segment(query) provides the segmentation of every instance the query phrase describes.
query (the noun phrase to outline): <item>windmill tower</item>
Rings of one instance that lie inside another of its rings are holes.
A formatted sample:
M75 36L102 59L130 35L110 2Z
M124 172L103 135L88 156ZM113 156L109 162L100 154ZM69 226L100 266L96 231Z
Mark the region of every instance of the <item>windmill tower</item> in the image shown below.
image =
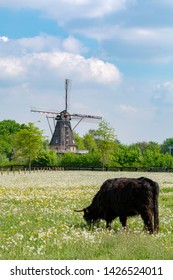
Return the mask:
M31 112L37 112L46 114L50 130L51 130L52 137L49 145L55 150L59 153L63 153L67 151L74 152L76 152L76 143L75 143L73 131L77 126L83 119L96 119L98 120L103 119L99 116L87 115L83 114L79 114L69 113L68 110L68 93L70 81L71 80L67 79L65 81L65 108L62 112L47 111L35 109L31 109ZM76 119L77 123L73 129L72 130L71 121L72 119ZM53 120L54 126L53 130L49 120L51 117Z

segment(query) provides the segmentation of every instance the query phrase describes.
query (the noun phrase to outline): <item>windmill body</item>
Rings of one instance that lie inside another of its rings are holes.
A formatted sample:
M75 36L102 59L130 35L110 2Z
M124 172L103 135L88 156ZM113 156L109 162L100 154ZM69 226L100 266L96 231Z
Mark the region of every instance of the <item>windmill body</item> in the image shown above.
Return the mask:
M48 122L52 135L52 137L49 145L58 153L64 153L68 151L76 153L77 152L76 147L77 146L75 142L74 137L73 131L80 122L84 119L96 119L98 120L103 119L99 116L88 115L82 114L71 114L67 111L68 107L68 90L69 82L70 82L67 78L65 81L65 110L61 111L62 112L47 111L35 109L31 109L31 112L37 112L46 114L46 115ZM78 121L75 127L72 129L71 125L71 121L72 119L76 119ZM50 119L53 119L54 128L52 130L52 127L50 123Z
M54 131L50 142L50 146L58 152L62 152L60 153L67 151L76 152L76 144L74 138L73 132L70 121L71 119L68 113L64 110L55 118L56 122Z

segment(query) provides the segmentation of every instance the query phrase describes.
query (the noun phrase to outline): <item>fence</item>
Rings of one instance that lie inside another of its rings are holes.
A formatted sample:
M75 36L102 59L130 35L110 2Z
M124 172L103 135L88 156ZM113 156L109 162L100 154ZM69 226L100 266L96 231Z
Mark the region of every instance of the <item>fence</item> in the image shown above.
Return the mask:
M74 170L78 171L82 170L95 171L116 171L114 172L120 171L124 171L135 172L133 171L140 172L138 171L145 172L173 172L173 168L155 167L107 167L103 168L95 167L67 167L69 166L63 167L52 166L42 167L32 167L30 171L29 168L23 165L11 165L13 166L8 166L0 167L0 174L2 175L5 173L9 174L10 173L19 173L24 172L22 173L31 172L36 172L55 171L63 171L61 170L67 171Z
M8 166L0 167L0 174L3 175L5 173L9 174L12 173L17 173L21 174L19 173L34 172L40 172L51 171L64 170L60 167L55 166L43 167L33 167L30 169L27 167L23 165L18 165L20 166L13 165L15 166L11 165L13 166Z

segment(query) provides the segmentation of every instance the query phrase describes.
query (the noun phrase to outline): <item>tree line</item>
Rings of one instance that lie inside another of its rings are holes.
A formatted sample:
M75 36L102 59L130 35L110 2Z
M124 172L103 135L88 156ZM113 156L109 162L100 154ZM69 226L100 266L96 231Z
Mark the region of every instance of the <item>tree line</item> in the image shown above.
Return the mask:
M74 133L78 151L79 150L87 150L88 152L84 154L80 154L67 152L64 154L58 154L49 147L49 143L41 130L32 123L24 124L20 124L13 120L4 120L0 122L0 166L15 165L25 165L31 168L31 166L44 167L48 166L67 167L80 167L78 168L95 167L101 168L109 167L152 167L173 168L173 138L165 139L162 144L155 142L139 142L128 145L121 143L118 139L114 129L105 121L100 122L97 130L89 130L82 138L78 133Z

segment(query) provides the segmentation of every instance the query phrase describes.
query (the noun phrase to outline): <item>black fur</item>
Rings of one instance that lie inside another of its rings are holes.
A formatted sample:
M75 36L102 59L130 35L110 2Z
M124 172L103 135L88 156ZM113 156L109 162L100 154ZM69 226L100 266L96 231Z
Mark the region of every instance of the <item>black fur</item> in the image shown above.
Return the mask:
M158 200L159 191L159 187L158 183L144 177L139 178L121 178L109 179L104 182L100 189L96 194L93 199L91 204L87 207L83 209L84 213L84 218L90 225L100 219L104 219L106 222L106 227L109 228L111 227L111 223L117 216L125 229L127 226L127 217L131 216L140 215L144 222L145 229L146 229L151 233L158 231L159 227ZM154 216L154 222L152 221Z

